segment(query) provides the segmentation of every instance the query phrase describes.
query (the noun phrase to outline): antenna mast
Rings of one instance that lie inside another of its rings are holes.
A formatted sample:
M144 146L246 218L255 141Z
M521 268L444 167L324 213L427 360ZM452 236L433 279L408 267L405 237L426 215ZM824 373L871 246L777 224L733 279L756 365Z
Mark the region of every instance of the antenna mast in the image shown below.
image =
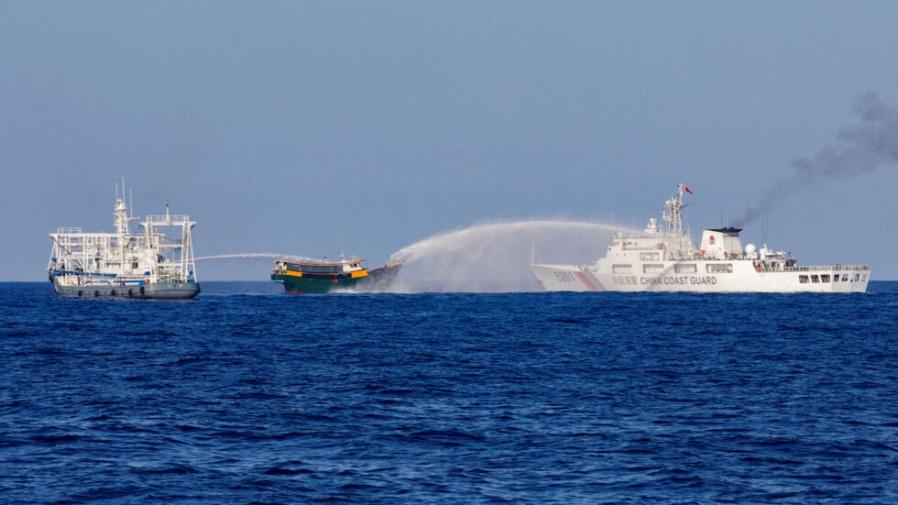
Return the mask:
M662 215L663 220L667 223L667 233L671 235L681 235L683 232L683 228L681 210L686 206L683 202L684 190L684 185L679 183L676 196L666 201L665 204L666 209Z
M684 192L692 193L684 184L680 183L677 187L677 194L665 202L665 209L662 214L662 218L665 222L667 226L666 235L667 240L672 244L671 253L673 257L680 259L689 258L694 254L695 248L690 239L684 230L682 215L682 209L687 206L684 202Z

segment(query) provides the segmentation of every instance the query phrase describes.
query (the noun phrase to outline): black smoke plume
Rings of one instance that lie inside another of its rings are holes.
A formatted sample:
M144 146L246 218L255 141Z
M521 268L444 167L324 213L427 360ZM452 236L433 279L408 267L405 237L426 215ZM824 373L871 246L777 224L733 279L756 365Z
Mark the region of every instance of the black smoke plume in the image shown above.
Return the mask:
M733 225L740 227L757 218L785 197L799 190L804 190L829 180L867 174L883 167L898 165L898 109L883 102L877 94L870 92L859 97L852 109L855 122L840 131L833 142L826 145L811 157L793 160L791 174L763 193L756 205L748 209Z

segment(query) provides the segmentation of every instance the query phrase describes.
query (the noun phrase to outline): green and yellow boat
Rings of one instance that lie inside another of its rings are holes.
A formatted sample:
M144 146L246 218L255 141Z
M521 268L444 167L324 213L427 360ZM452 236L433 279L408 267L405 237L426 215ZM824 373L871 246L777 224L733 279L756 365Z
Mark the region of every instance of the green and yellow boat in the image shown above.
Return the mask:
M275 263L271 276L272 281L283 284L286 292L291 293L325 293L338 289L346 289L358 291L374 291L388 289L402 266L397 263L388 263L382 267L369 271L364 265L364 260L359 258L331 261L324 259L298 259L278 258Z

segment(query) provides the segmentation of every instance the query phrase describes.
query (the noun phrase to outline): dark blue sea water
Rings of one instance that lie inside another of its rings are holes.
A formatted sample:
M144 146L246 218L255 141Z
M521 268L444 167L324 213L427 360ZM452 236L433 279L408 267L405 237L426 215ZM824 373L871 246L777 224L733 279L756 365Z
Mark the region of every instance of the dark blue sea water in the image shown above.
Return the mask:
M186 302L56 299L45 284L0 284L0 502L7 503L684 503L898 503L898 283L873 283L867 295L464 294L285 296L266 284L206 284L200 298Z

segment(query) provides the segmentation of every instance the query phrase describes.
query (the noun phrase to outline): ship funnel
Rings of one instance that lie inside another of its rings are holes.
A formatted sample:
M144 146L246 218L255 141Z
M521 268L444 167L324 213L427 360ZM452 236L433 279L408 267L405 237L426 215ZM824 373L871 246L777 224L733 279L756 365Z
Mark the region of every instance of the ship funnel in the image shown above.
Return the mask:
M718 260L730 259L738 257L743 251L739 234L743 230L732 227L709 229L703 230L700 250L707 259Z

